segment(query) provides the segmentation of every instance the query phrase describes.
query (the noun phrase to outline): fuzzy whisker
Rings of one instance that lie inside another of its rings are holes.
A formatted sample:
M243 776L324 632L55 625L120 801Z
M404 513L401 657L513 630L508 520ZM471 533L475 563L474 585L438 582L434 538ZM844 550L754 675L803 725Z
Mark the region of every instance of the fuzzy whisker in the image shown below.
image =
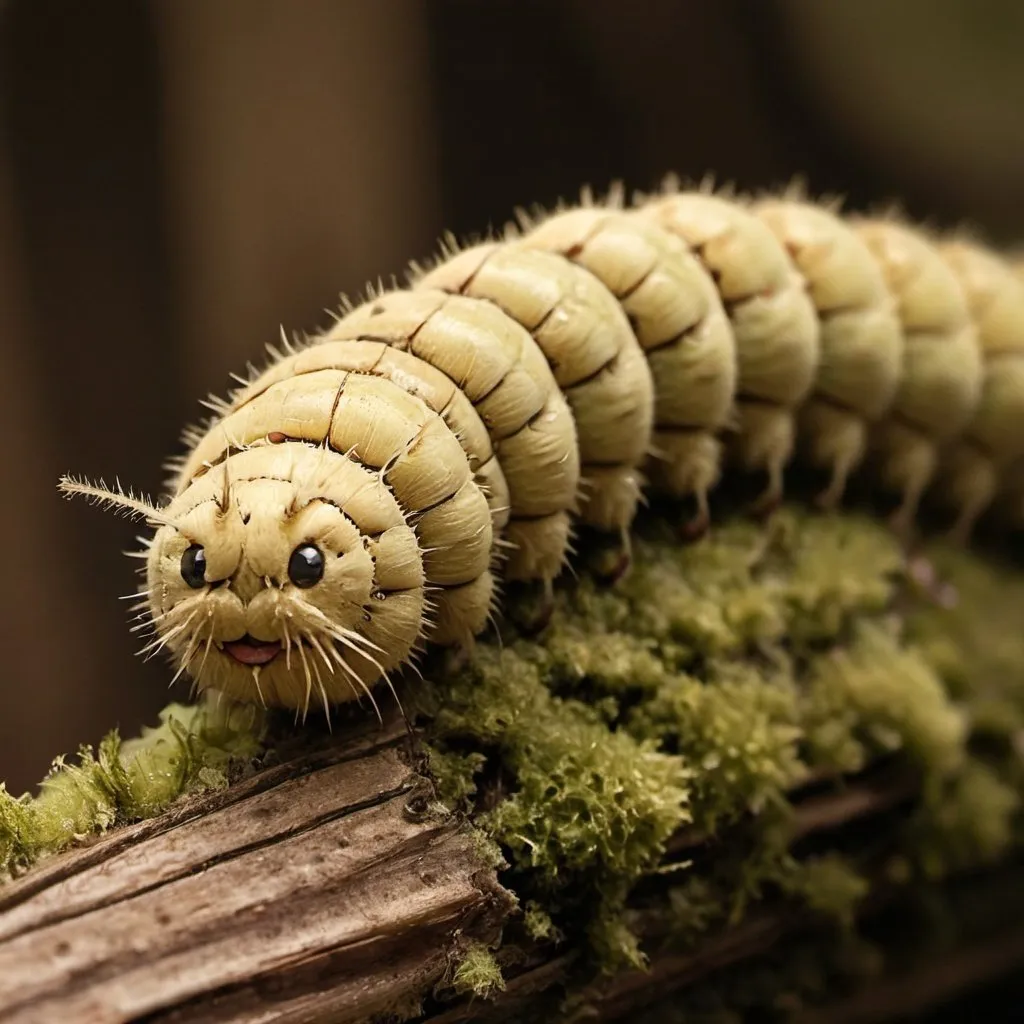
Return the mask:
M182 622L172 627L162 635L142 649L139 654L144 656L144 660L149 661L159 653L170 641L183 632L187 631L199 609L197 608Z
M260 682L260 666L256 665L251 666L251 670L259 701L262 708L266 709L267 705L265 699Z
M306 685L305 689L302 713L302 720L304 724L309 711L312 688L312 677L309 666L308 660L304 646L300 642L297 646L302 663L304 672Z
M357 684L369 700L380 723L383 724L383 718L378 705L370 689L358 674L347 662L337 648L332 645L329 649L337 663L350 680Z

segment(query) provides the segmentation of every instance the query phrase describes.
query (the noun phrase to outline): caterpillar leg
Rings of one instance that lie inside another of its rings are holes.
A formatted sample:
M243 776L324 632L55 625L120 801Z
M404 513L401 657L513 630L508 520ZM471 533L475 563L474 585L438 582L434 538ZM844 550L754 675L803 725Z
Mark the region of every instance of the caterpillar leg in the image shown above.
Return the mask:
M799 422L802 444L811 465L830 470L829 485L814 499L821 509L831 510L837 507L843 498L849 477L862 460L867 448L867 426L865 420L856 413L823 399L812 399L802 408Z
M472 648L476 635L483 632L487 624L494 584L494 580L489 570L468 583L458 586L449 586L439 590L433 597L434 613L433 624L426 632L427 640L438 645Z
M619 536L618 545L601 560L598 569L601 578L608 586L614 586L628 575L632 567L633 557L631 537L628 527L623 527Z
M920 504L928 485L934 477L938 460L936 442L920 430L907 423L891 420L879 426L874 443L880 465L879 476L882 486L901 495L900 503L889 517L890 528L905 542L910 539Z
M994 462L973 445L962 444L951 452L943 474L947 485L948 502L959 512L950 532L950 537L955 543L964 545L969 542L975 523L992 502L998 489L998 476Z
M654 432L654 451L645 468L654 488L671 496L679 498L692 496L696 505L696 514L680 525L680 533L685 539L694 540L705 534L710 524L709 492L718 484L721 474L722 445L712 434L704 430L680 428L670 429L661 428Z
M793 453L795 441L795 428L793 412L789 407L753 400L740 399L738 406L739 433L731 446L732 459L746 470L763 470L767 476L767 485L751 504L750 511L754 516L769 517L781 503L784 493L784 473Z
M580 500L582 522L600 531L617 536L617 547L601 559L597 572L609 583L617 582L627 574L632 563L632 551L629 531L641 496L642 476L633 466L584 466Z
M625 533L634 517L641 497L642 476L635 467L618 465L610 466L592 466L585 466L580 493L580 514L583 522L601 531Z
M536 606L525 616L519 616L519 624L529 633L539 633L549 624L554 610L554 594L553 581L561 572L565 562L565 552L570 548L571 523L567 512L534 519L511 519L506 531L509 554L505 576L508 581L538 584Z

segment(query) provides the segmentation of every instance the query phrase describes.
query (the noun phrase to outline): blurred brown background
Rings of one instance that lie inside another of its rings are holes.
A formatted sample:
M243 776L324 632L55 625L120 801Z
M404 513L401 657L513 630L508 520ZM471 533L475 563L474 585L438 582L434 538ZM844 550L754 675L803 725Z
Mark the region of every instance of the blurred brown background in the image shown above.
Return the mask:
M280 329L314 329L337 297L428 253L442 228L467 234L504 221L516 203L544 202L623 175L631 187L649 188L669 169L691 177L710 171L750 189L776 185L801 171L815 191L843 191L853 207L900 196L911 214L944 225L970 218L1000 244L1024 239L1024 5L1017 0L637 0L301 0L0 0L0 435L2 440L0 774L17 793L40 778L53 754L96 739L114 723L130 736L167 701L170 673L162 662L140 663L119 596L134 589L131 524L81 505L64 505L53 486L62 470L119 478L152 493L160 488L162 459L176 449L179 427L200 415L197 400L262 351Z

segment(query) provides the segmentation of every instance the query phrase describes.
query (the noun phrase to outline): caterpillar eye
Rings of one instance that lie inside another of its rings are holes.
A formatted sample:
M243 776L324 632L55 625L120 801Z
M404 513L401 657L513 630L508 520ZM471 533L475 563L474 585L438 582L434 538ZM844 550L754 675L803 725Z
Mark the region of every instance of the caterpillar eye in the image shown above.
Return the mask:
M206 558L204 548L198 544L193 544L182 554L181 565L181 576L188 586L194 589L199 589L205 586Z
M288 575L294 585L301 588L308 588L313 586L323 578L325 563L323 553L314 545L305 544L296 548L291 554L288 565Z

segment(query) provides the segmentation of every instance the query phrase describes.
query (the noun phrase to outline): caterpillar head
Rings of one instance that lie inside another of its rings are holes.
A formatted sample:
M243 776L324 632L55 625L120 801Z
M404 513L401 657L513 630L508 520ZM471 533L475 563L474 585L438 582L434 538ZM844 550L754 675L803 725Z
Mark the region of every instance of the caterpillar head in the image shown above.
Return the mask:
M140 628L152 628L145 653L170 652L179 674L190 673L198 690L212 689L236 700L307 711L313 702L325 706L371 694L371 685L408 658L423 631L425 604L422 560L415 534L380 476L332 451L299 443L254 446L231 454L187 483L169 503L159 508L125 491L64 479L60 486L66 494L83 494L114 508L145 519L157 529L144 550L146 585L140 597Z

